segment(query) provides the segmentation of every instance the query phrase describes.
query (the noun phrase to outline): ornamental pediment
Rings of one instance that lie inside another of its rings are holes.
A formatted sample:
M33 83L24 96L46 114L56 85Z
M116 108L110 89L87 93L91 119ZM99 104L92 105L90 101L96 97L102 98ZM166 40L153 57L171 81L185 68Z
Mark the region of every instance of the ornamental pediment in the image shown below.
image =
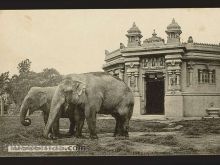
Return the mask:
M155 32L155 29L152 35L153 36L149 38L144 40L143 43L143 45L141 46L146 47L159 47L164 46L164 38L163 40L160 36L159 38Z
M143 68L154 70L161 69L165 68L165 60L164 56L160 56L162 57L153 57L143 58L142 60L142 64Z

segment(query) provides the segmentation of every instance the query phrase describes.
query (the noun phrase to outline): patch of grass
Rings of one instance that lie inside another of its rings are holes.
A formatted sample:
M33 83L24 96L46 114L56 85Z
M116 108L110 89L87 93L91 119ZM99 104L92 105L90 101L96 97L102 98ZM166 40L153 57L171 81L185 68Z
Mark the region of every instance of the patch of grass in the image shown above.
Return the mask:
M58 155L63 156L88 155L127 155L142 154L147 155L152 154L156 155L160 153L161 154L169 154L160 152L152 153L143 153L138 150L134 149L136 146L136 144L141 145L152 144L170 146L171 149L173 147L172 154L193 154L200 153L196 149L190 146L190 142L186 144L182 144L180 140L178 142L178 136L172 135L156 134L148 134L148 132L165 132L164 128L170 127L167 124L154 121L148 121L140 120L130 121L130 132L146 132L146 135L134 136L136 137L131 136L128 140L110 140L112 137L102 138L107 135L100 135L101 138L98 140L92 140L88 139L88 128L86 122L83 128L83 134L86 135L87 139L65 138L54 140L47 140L43 138L43 132L44 124L42 116L31 116L32 122L31 126L25 127L20 124L19 117L6 117L0 118L0 156L6 155L7 156L39 156L43 155L54 156ZM1 146L11 144L20 145L63 145L61 144L70 145L83 145L88 147L88 151L84 152L42 153L9 153L5 150L1 150ZM195 135L195 136L208 133L213 134L219 134L220 126L220 122L216 120L209 121L199 120L194 121L182 121L176 122L171 126L174 127L177 125L182 125L184 126L178 130L187 135ZM97 130L98 136L102 133L112 133L113 136L115 125L115 119L98 119L97 122ZM68 119L61 119L60 124L60 128L69 129L69 123ZM219 153L219 147L215 148L210 148L209 151L211 153Z
M218 119L210 119L208 120L184 120L174 123L177 125L183 125L183 127L179 130L183 131L184 134L189 135L194 135L211 134L220 134L220 120Z
M131 139L132 141L141 143L145 143L156 144L161 145L174 146L178 144L177 139L172 135L168 135L164 136L147 136L137 137L133 139Z
M198 127L191 127L187 129L183 132L187 135L200 135L200 132Z
M212 154L216 154L219 155L220 151L220 146L216 146L218 147L206 149Z
M194 148L191 146L184 144L178 144L178 148L175 148L173 149L174 153L178 154L189 155L198 153L198 150Z

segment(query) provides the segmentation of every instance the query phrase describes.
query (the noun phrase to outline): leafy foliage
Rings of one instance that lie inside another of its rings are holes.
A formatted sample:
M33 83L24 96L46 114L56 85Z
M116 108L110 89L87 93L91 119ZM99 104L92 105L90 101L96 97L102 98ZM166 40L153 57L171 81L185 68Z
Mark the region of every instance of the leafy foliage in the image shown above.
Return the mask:
M5 93L3 92L7 92L8 88L8 85L10 80L9 76L9 72L4 72L6 73L2 73L0 76L0 94Z
M28 59L26 59L24 60L19 63L17 68L18 68L20 75L28 73L30 70L31 65L31 61Z
M39 87L54 86L58 85L61 81L62 80L62 76L56 69L52 68L45 68L42 72L38 73L35 72L30 70L31 68L31 61L28 59L24 60L23 60L19 63L17 68L18 68L19 73L17 76L16 74L9 78L9 72L2 73L0 76L0 92L3 91L7 90L7 93L9 93L13 100L16 105L16 110L17 112L24 98L27 94L31 87L37 86Z

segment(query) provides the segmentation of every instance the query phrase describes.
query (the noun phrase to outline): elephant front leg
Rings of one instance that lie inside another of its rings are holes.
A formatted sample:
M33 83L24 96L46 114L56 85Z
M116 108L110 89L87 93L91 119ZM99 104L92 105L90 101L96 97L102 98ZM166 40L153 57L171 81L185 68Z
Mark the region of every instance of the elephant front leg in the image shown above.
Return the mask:
M83 117L82 115L77 123L76 132L75 137L79 138L83 137L82 134L82 130L84 123L85 117L83 114Z
M46 125L48 120L49 114L44 111L43 112L43 117L45 125ZM49 132L50 132L51 135L53 132L53 130L51 128Z
M85 110L86 119L88 126L90 134L90 138L93 139L98 139L98 137L96 131L96 110L88 109Z
M118 129L118 122L116 120L116 124L113 136L114 137L118 136L117 135L118 130L117 132Z
M43 117L45 125L46 125L48 120L49 114L44 112L43 110Z
M56 133L56 128L59 128L59 124L55 123L57 122L58 119L59 121L60 115L60 110L59 112L61 104L61 103L57 104L54 106L54 105L51 107L56 107L54 109L54 111L50 111L49 118L48 116L48 121L45 127L43 132L43 136L48 139L56 139L56 137L54 137L54 133L51 133L51 130L54 129L54 123L55 125L55 131ZM52 109L54 108L52 108L50 108Z
M71 136L73 136L75 133L75 121L70 121L70 126L68 134Z
M66 137L73 137L71 136L75 135L75 120L74 122L73 118L69 118L70 124L69 130L67 134L66 133Z

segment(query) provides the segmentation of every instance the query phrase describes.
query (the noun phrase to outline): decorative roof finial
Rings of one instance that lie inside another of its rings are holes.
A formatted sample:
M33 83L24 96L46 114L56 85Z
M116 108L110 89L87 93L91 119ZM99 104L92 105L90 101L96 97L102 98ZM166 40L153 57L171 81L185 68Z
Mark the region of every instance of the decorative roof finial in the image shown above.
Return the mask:
M152 36L156 36L157 35L155 31L155 30L154 28Z
M105 50L105 55L108 55L110 52L107 50Z
M188 42L189 43L193 43L193 39L192 36L189 36L187 43Z
M133 23L133 27L136 27L136 25L134 21Z
M126 48L124 47L126 46L122 43L120 43L120 49Z
M172 22L173 23L175 23L175 19L173 17Z

